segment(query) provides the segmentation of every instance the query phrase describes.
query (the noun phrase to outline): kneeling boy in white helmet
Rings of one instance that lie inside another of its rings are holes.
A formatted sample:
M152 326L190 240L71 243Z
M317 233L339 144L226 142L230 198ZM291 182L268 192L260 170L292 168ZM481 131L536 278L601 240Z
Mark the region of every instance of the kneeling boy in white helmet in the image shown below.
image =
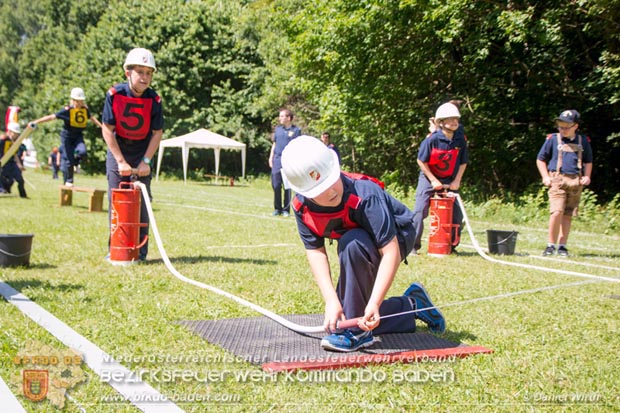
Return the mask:
M311 269L325 302L324 328L329 335L322 339L321 346L327 350L348 352L371 346L374 341L373 335L388 333L414 332L416 328L415 319L419 319L426 323L432 332L441 333L445 332L445 321L440 311L434 307L422 284L413 283L402 296L385 299L401 261L405 259L413 247L415 235L412 223L412 212L403 204L391 196L372 180L351 178L342 173L336 153L314 137L302 136L289 143L282 155L282 173L285 183L297 193L293 203L299 234L304 245ZM337 239L340 273L337 286L333 285L324 238ZM356 327L344 330L337 329L339 321L360 317ZM409 314L380 319L384 316L408 311Z

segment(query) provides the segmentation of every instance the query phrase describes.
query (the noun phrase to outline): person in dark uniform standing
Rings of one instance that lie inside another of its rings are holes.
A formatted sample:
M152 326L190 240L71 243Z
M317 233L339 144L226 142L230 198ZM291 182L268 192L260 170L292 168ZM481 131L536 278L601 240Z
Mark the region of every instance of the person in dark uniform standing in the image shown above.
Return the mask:
M321 135L321 140L326 146L332 150L337 153L339 163L341 163L341 156L339 151L336 145L332 142L331 141L331 137L329 133L330 132L324 131Z
M53 148L48 157L48 164L52 169L53 175L53 179L58 179L58 173L60 169L61 161L61 154L58 148L59 147L53 147Z
M32 122L36 124L47 122L57 119L61 119L64 123L60 134L61 138L61 145L64 149L62 153L60 170L61 168L64 178L64 184L67 186L73 186L74 182L74 168L77 168L80 162L86 158L87 152L83 134L89 119L101 129L101 124L90 112L88 107L85 103L86 96L82 88L73 88L70 93L70 104L54 114L47 115Z
M431 331L442 334L445 330L445 321L440 311L434 307L424 287L418 283L413 283L402 296L385 299L400 264L412 249L415 234L412 222L412 212L370 179L353 179L341 172L336 153L312 136L302 136L292 141L285 149L282 158L282 173L285 183L297 192L293 204L299 235L304 245L311 270L325 302L324 327L328 335L322 339L321 346L326 350L348 352L373 345L373 335L415 331L417 318L426 323ZM338 240L338 254L340 273L337 286L333 285L325 238ZM357 327L341 330L337 327L340 321L360 317ZM382 316L401 312L411 313L380 320Z
M103 112L103 137L108 147L106 162L106 172L108 180L108 198L111 203L111 190L118 188L121 182L129 182L133 176L145 185L150 198L152 197L150 186L152 174L151 161L157 150L162 137L164 122L161 98L150 86L156 67L153 54L145 48L136 48L129 51L123 66L127 82L116 85L109 89L106 95ZM140 241L149 233L149 218L144 200L141 204L141 223L148 224L140 229ZM139 258L142 262L147 259L148 242L140 249Z
M423 221L429 215L430 199L436 191L447 190L451 192L458 193L468 161L468 148L463 128L460 122L460 113L458 107L454 104L449 102L441 105L437 110L431 125L431 133L422 142L418 153L417 162L420 168L420 173L416 190L413 222L416 233L414 248L416 252L421 248L421 240L424 227ZM463 216L459 206L455 202L453 212L453 224L458 224L458 234L460 238Z
M543 185L549 188L550 216L548 230L548 244L543 252L544 256L554 255L558 243L557 254L562 257L568 256L567 243L573 216L577 215L583 186L589 185L591 181L593 155L589 137L576 133L579 126L580 114L575 110L564 110L555 120L559 132L548 135L537 156L536 164L542 179Z
M25 188L25 182L22 173L24 169L21 159L24 149L20 146L14 155L10 157L6 164L1 169L0 181L2 182L2 186L3 192L11 193L11 188L14 182L17 182L19 194L21 198L27 198L27 194ZM7 126L7 134L0 141L0 158L9 151L9 148L14 145L21 132L21 128L19 124L15 122L10 122Z
M290 212L290 205L291 191L283 186L281 172L281 158L284 148L294 139L301 135L301 129L292 124L294 115L289 109L281 109L279 113L279 124L276 128L272 138L272 145L269 158L269 165L272 169L271 176L271 181L274 194L274 210L273 215L289 216ZM284 193L284 200L281 194Z

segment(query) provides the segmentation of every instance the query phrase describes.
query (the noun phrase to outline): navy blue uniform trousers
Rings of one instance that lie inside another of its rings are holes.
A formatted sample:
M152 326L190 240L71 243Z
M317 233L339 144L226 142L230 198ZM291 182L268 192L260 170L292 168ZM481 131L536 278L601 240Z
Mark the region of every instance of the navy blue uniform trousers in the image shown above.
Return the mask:
M378 271L381 256L370 235L364 229L356 228L346 232L338 241L338 252L340 267L340 276L336 290L347 319L363 316L366 306L369 301ZM404 315L381 319L380 325L372 332L377 335L387 333L414 332L416 327L414 314ZM404 296L385 299L379 309L381 316L414 310L416 305L408 298ZM412 223L399 230L398 238L402 260L404 260L411 251L415 234Z
M82 138L74 139L76 138L61 138L61 145L64 149L61 158L61 170L63 173L65 182L73 183L74 177L74 172L73 167L78 165L81 160L85 160L87 153L86 146Z

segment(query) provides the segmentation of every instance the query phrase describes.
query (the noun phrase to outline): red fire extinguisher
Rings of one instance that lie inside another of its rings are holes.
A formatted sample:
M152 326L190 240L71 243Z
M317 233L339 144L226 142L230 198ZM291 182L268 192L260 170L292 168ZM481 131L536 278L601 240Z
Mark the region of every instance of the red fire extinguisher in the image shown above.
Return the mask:
M455 198L445 193L437 193L430 199L430 209L429 213L430 219L430 227L428 251L428 255L442 257L449 255L452 251L453 246L458 245L459 241L458 229L460 225L452 223Z
M148 237L146 234L144 238L140 243L140 228L148 224L140 224L141 196L140 190L131 183L127 182L121 182L118 188L113 188L111 192L112 202L110 240L110 261L114 264L124 265L131 264L137 261L139 257L139 250L147 241Z

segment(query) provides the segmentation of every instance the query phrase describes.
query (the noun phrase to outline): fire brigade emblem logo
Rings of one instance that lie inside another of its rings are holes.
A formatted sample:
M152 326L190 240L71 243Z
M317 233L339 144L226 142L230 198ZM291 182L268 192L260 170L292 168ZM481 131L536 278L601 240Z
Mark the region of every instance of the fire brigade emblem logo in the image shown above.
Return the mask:
M319 172L315 170L313 170L309 172L309 176L315 181L317 181L319 180L321 176Z
M35 341L29 341L13 358L13 363L22 369L11 377L11 381L18 389L18 393L33 402L39 402L46 400L60 409L64 407L67 397L67 390L88 379L81 367L83 360L82 355L73 349L58 350L48 345ZM2 404L0 395L0 406ZM0 407L2 412L6 411ZM48 408L43 410L50 411Z
M25 397L32 401L37 402L44 400L46 397L48 392L49 376L47 370L23 370L23 392Z

